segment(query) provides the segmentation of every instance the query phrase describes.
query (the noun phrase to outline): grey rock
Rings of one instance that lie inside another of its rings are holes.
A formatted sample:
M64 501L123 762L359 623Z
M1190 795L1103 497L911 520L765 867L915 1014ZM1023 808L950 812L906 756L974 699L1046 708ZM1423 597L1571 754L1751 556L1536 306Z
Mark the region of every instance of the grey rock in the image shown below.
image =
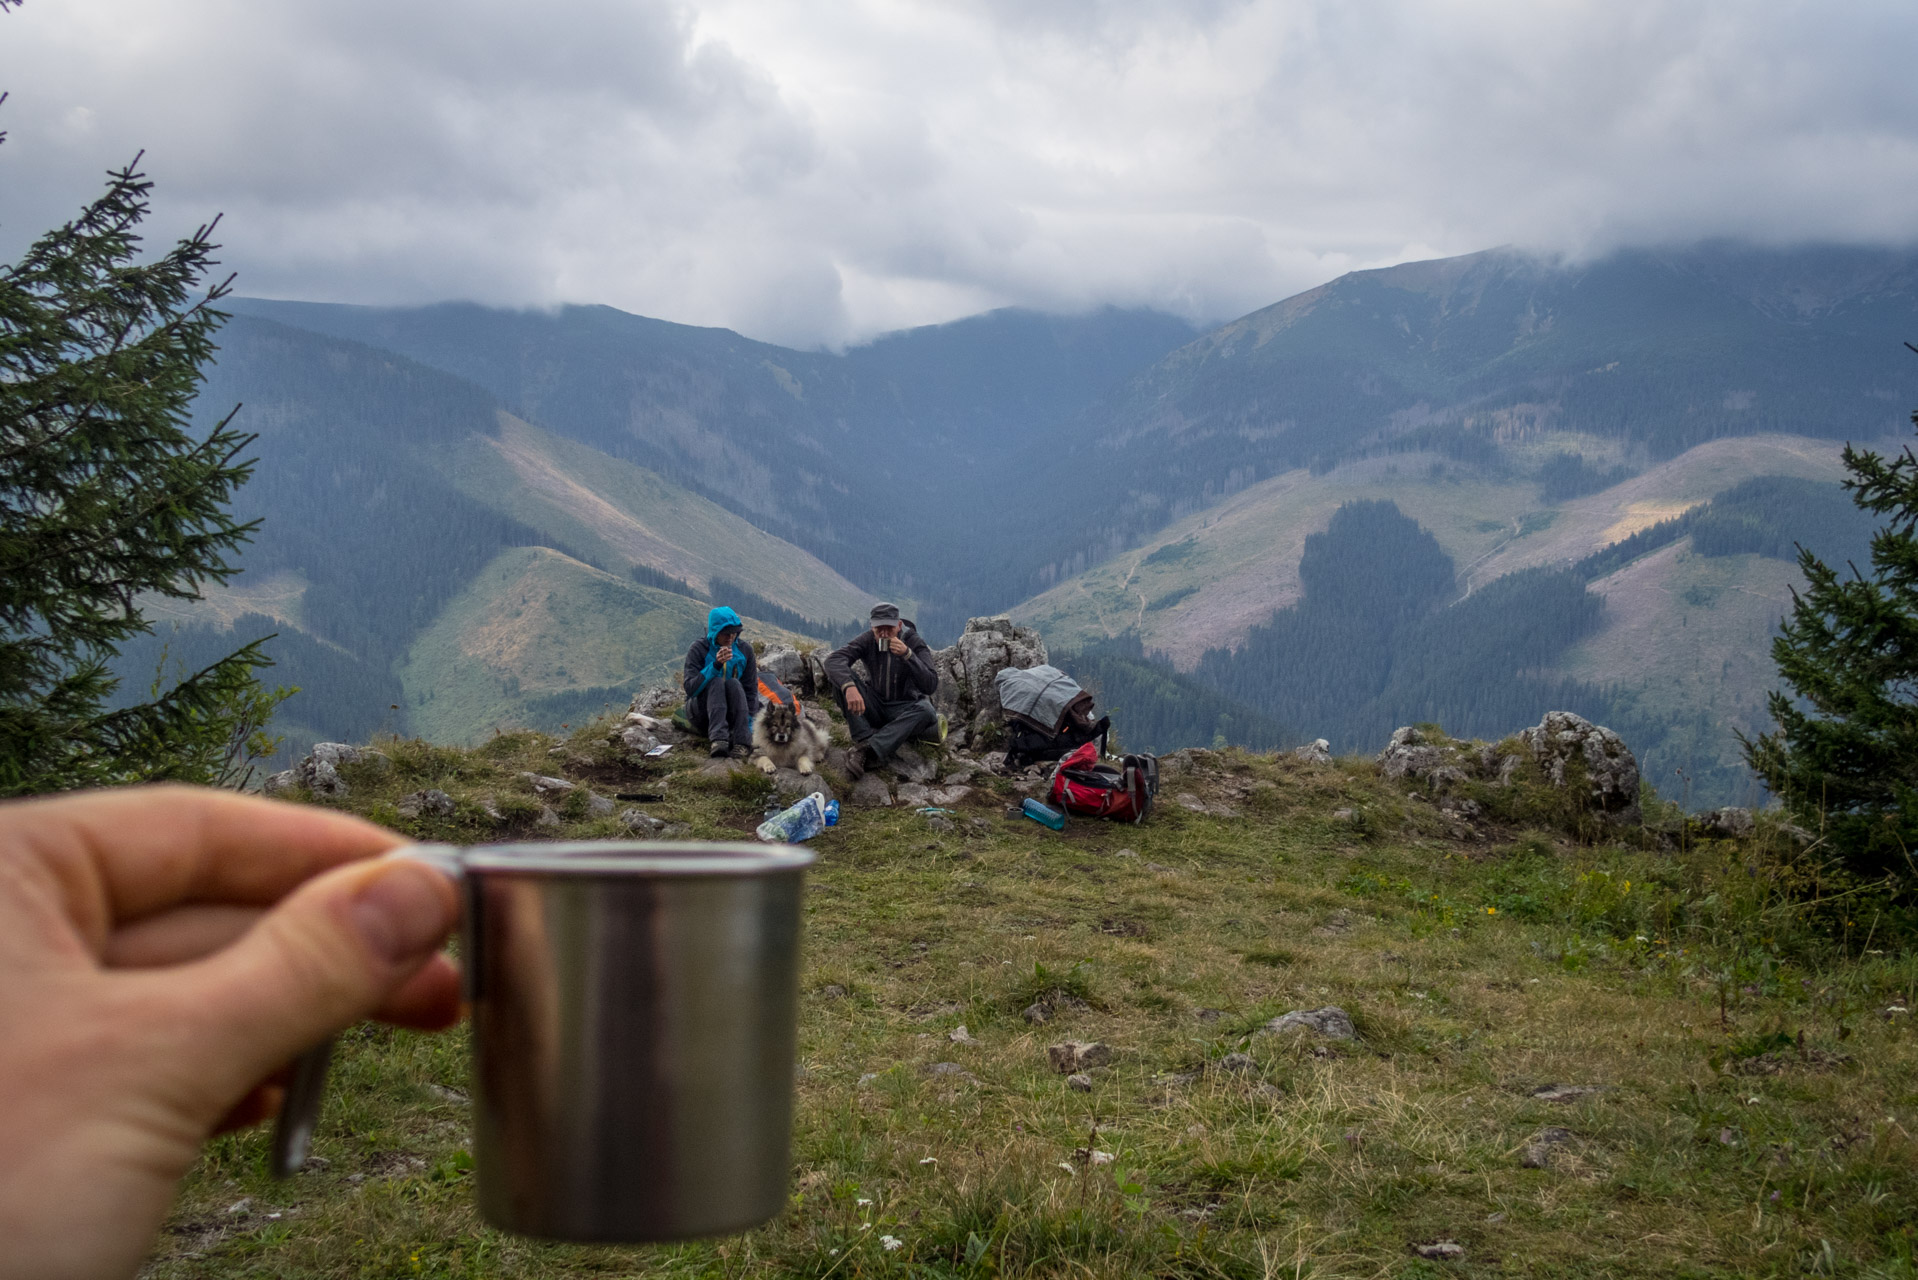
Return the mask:
M947 1037L953 1043L970 1045L980 1043L977 1039L971 1036L968 1029L964 1024L959 1024Z
M542 805L535 821L535 826L540 828L557 829L562 825L561 820L557 812L549 806Z
M653 749L659 745L658 739L652 731L637 724L626 724L615 728L610 736L611 740L632 751L642 754Z
M1465 1251L1462 1245L1452 1239L1442 1239L1430 1242L1410 1244L1412 1251L1420 1257L1428 1260L1447 1261L1455 1261L1465 1257Z
M973 739L998 722L1002 712L995 679L1000 671L1009 667L1024 669L1047 663L1049 655L1038 631L1015 625L1008 616L969 619L964 631L952 646L932 652L932 660L940 681L933 702L947 716L951 726L965 728Z
M1113 1051L1109 1046L1101 1042L1068 1041L1048 1046L1047 1051L1048 1059L1054 1070L1062 1074L1076 1073L1107 1065L1112 1061Z
M463 1105L470 1102L469 1095L458 1089L434 1083L429 1083L425 1086L427 1091L439 1100L457 1105Z
M1149 861L1145 863L1145 869L1152 872L1160 874L1176 875L1179 874L1176 869L1154 862Z
M1329 764L1332 760L1327 739L1319 738L1308 744L1295 749L1292 754L1295 758L1310 764Z
M1219 1066L1222 1070L1236 1074L1250 1074L1258 1071L1256 1060L1249 1055L1242 1052L1235 1052L1220 1058Z
M893 803L890 791L884 779L875 774L868 773L855 784L850 793L849 799L852 804L870 807L890 807Z
M1725 807L1707 813L1700 821L1707 833L1724 838L1745 838L1753 834L1756 824L1751 809L1738 807Z
M788 688L798 692L810 693L807 664L804 657L790 645L774 645L754 654L757 668L772 675Z
M669 721L671 715L682 707L687 699L684 692L670 686L654 686L643 690L634 697L630 705L630 711Z
M932 803L943 806L956 805L972 794L973 788L965 785L954 785L938 788L931 792Z
M847 988L841 984L833 983L821 988L818 994L822 999L833 1000L846 998L849 993Z
M1357 817L1355 810L1348 808L1341 808L1333 810L1331 816L1334 820L1349 823L1354 822Z
M342 743L316 743L309 758L317 762L323 762L336 768L341 765L359 763L363 757L361 749Z
M618 814L619 821L634 835L645 838L659 835L666 826L665 822L637 808L627 808Z
M1093 1088L1093 1081L1090 1075L1082 1073L1076 1073L1067 1076L1066 1083L1069 1089L1079 1092L1091 1092Z
M293 791L302 785L297 769L287 769L270 775L262 782L262 792L268 796L280 796Z
M1117 858L1132 859L1138 859L1140 855L1135 850L1128 848L1122 848L1116 852L1113 856Z
M587 791L587 812L590 817L605 817L612 816L616 809L615 803L609 798Z
M1466 752L1465 745L1441 735L1428 735L1413 726L1396 729L1375 761L1384 777L1394 780L1411 779L1423 782L1436 791L1469 778L1467 766L1474 761Z
M828 801L837 798L835 790L829 782L817 772L809 774L802 774L792 768L780 768L772 775L776 794L790 802L817 791Z
M935 1062L921 1069L926 1075L975 1082L978 1078L960 1064L951 1062Z
M931 782L938 775L937 767L910 744L901 744L887 765L893 773L911 783L922 784Z
M1205 803L1192 793L1179 793L1175 798L1176 802L1185 809L1198 813L1206 813L1210 811Z
M955 761L941 780L941 785L948 787L964 785L970 783L978 769L970 763L963 761Z
M1316 1010L1298 1010L1290 1011L1266 1023L1261 1030L1269 1034L1289 1033L1301 1030L1308 1031L1327 1039L1349 1041L1356 1039L1355 1028L1348 1014L1338 1006L1327 1006Z
M1053 1015L1053 1009L1043 1001L1036 1001L1021 1012L1023 1019L1030 1024L1043 1024L1050 1021Z
M226 1208L226 1213L230 1216L246 1216L251 1210L254 1202L251 1197L245 1197Z
M550 798L568 793L575 789L576 784L566 779L540 775L530 772L522 772L517 776L530 785L535 794L543 798Z
M1216 773L1222 762L1218 752L1206 748L1188 747L1160 756L1161 776L1179 776L1193 774Z
M415 791L403 798L396 807L401 816L411 818L422 816L451 817L455 811L455 803L449 794L437 789Z
M927 825L930 829L944 833L950 833L956 829L955 824L947 816L936 814L926 816Z
M933 804L931 789L919 783L913 782L903 782L896 788L896 802L902 806L921 807Z
M1211 1008L1202 1008L1194 1012L1194 1017L1203 1023L1212 1024L1221 1020L1224 1016L1223 1011Z
M314 759L309 757L301 771L307 787L314 795L329 798L342 798L349 794L350 787L339 775L335 765L327 761Z
M1635 825L1641 821L1639 802L1640 772L1634 756L1617 733L1570 712L1548 711L1539 724L1517 735L1554 786L1563 788L1569 784L1568 766L1574 758L1582 762L1587 799L1592 809L1614 824Z
M704 759L696 768L696 772L704 776L713 777L726 777L747 771L750 767L745 760L728 757Z
M1552 1102L1569 1102L1604 1092L1608 1086L1592 1086L1553 1084L1546 1084L1533 1089L1529 1095L1533 1099Z

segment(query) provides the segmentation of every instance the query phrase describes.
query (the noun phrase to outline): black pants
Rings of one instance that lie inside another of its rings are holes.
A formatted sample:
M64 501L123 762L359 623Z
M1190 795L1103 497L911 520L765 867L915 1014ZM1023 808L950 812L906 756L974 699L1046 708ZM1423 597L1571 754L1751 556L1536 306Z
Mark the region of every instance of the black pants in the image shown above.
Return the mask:
M716 743L722 742L749 747L752 740L750 701L739 679L715 675L701 692L689 699L685 709L686 716L696 732Z
M882 701L873 694L865 682L855 677L855 685L865 702L865 712L859 713L846 709L843 690L838 696L854 744L868 747L878 762L888 761L902 743L915 739L938 741L938 715L931 701L924 697L908 700Z

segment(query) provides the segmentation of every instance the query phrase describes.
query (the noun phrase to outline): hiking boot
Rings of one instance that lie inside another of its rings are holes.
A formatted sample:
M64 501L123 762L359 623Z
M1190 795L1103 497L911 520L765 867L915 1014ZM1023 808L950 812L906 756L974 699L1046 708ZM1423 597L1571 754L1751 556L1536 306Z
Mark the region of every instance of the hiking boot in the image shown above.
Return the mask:
M727 758L731 753L731 744L725 740L713 740L709 752L709 757L713 759Z
M867 752L863 744L855 744L847 751L845 771L849 783L857 783L867 771L866 758Z

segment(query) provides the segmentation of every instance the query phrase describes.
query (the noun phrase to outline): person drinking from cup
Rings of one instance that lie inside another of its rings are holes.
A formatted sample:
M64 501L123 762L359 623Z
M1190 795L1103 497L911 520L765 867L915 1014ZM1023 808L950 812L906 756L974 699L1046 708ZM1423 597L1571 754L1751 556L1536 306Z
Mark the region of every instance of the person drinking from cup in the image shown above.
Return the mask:
M895 603L880 602L870 612L870 627L826 658L824 668L843 712L854 745L847 762L847 773L856 781L868 768L888 761L902 743L914 739L940 742L943 738L939 717L930 699L939 684L929 648L911 620L902 619ZM864 664L864 678L852 668L855 660Z
M686 654L682 684L688 698L684 713L694 732L709 739L711 758L746 757L751 753L752 718L758 709L758 680L755 655L750 644L740 639L741 619L732 608L715 606L708 615L706 636L694 642Z

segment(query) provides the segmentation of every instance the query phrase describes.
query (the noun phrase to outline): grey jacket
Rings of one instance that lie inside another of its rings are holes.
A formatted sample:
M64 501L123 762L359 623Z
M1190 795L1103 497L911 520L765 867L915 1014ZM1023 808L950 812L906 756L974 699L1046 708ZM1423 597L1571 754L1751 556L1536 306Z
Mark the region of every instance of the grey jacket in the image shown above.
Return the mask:
M824 662L826 675L836 689L843 690L854 683L853 661L863 661L869 676L867 686L872 695L885 702L909 701L933 695L938 685L938 677L931 658L931 651L911 620L901 620L899 635L910 651L903 659L888 650L881 651L873 632L869 628L831 653Z

